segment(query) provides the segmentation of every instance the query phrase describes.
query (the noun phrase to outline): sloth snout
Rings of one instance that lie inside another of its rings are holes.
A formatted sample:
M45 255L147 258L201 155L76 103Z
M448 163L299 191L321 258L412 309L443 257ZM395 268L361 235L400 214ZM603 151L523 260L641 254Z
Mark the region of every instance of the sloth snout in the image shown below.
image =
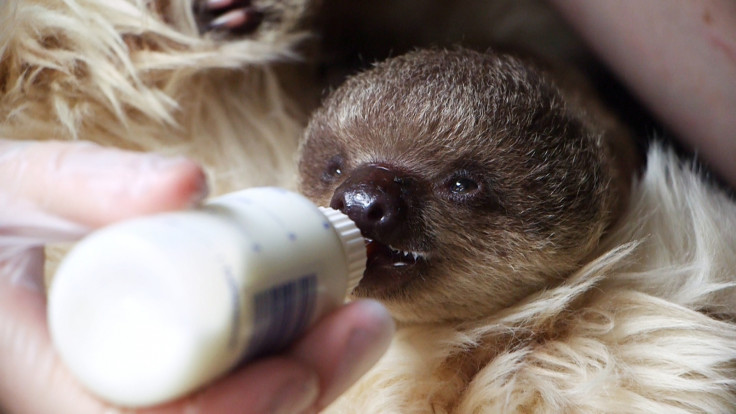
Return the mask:
M407 181L400 172L386 166L378 164L368 164L353 170L347 178L334 192L330 206L343 212L354 221L365 237L385 242L389 242L399 237L406 222L407 210L407 204L404 198L402 189Z

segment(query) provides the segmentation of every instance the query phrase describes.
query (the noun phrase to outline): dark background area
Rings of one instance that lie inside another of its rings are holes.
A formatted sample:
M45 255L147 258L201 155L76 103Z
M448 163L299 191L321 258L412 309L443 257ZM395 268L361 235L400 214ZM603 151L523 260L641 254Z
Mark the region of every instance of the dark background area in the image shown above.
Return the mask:
M339 84L346 76L369 66L373 63L417 48L462 46L482 51L490 49L534 57L557 64L573 67L587 78L604 102L632 131L643 155L651 142L662 142L675 149L684 160L696 160L696 156L672 137L674 137L602 63L557 13L543 0L323 0L313 11L313 20L318 32L318 76L323 83L325 92ZM702 166L702 173L711 182L725 189L725 185L701 160L697 160Z

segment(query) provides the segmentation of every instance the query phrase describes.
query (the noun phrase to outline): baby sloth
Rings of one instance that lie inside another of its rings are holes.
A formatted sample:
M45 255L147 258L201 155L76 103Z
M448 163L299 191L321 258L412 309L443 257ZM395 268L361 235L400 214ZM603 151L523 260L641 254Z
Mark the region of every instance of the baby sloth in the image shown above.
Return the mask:
M419 51L390 60L352 78L330 95L308 125L300 159L301 190L316 202L339 209L354 219L368 241L367 269L353 296L382 300L399 323L389 350L365 376L326 410L331 413L473 414L486 413L731 413L736 405L736 238L736 203L706 184L671 152L653 144L648 153L646 170L638 177L634 147L626 131L600 108L595 97L567 73L544 71L511 56L459 51Z
M581 107L579 94L568 96L546 73L514 57L463 50L425 50L392 59L350 79L327 98L308 126L299 164L301 191L315 202L341 210L354 220L368 241L367 270L352 296L376 298L384 303L400 323L465 321L487 316L518 302L532 293L557 285L586 262L627 201L632 172L626 133L593 105Z

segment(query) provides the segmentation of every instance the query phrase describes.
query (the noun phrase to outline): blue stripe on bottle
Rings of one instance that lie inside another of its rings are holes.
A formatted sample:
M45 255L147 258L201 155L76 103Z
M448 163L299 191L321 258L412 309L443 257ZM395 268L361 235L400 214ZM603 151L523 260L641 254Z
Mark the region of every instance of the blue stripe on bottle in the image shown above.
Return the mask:
M272 353L281 350L299 336L307 327L314 314L316 308L317 284L317 274L309 274L302 277L256 294L254 298L254 329L243 359L248 360L264 354Z

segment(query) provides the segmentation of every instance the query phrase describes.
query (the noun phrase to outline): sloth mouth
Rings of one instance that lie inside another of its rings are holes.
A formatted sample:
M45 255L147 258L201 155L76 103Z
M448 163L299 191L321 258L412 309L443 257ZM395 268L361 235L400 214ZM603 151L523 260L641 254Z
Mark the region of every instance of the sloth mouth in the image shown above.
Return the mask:
M413 251L407 251L387 245L375 240L367 239L367 266L373 265L388 266L397 268L416 265L419 262L425 260L426 253Z
M367 258L365 274L354 294L361 296L383 296L400 288L410 280L420 275L426 267L428 254L425 252L400 249L373 239L366 239Z

